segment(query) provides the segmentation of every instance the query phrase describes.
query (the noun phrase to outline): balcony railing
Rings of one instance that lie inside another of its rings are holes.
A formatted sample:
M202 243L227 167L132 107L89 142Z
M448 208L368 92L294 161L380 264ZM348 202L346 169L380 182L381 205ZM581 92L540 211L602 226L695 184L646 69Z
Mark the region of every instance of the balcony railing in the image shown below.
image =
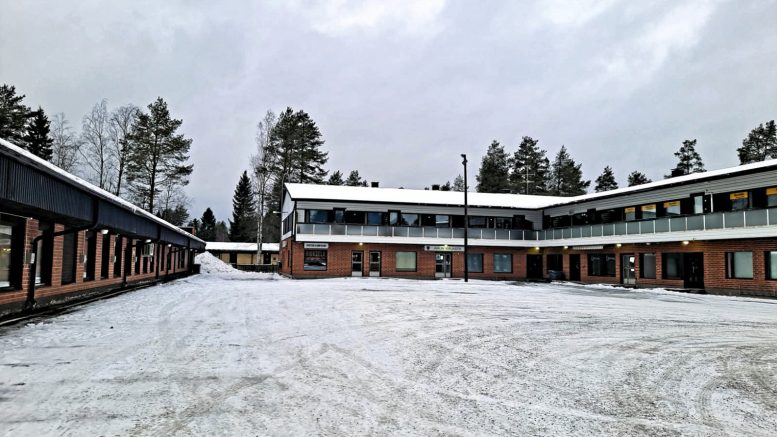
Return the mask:
M532 241L631 235L646 235L679 232L745 228L772 225L777 225L777 208L729 212L720 212L697 215L657 218L657 219L576 226L535 231L530 230L477 228L468 228L468 238L478 240L513 240ZM464 228L449 228L365 225L351 224L297 224L297 234L327 235L336 236L420 238L439 238L443 239L464 238Z

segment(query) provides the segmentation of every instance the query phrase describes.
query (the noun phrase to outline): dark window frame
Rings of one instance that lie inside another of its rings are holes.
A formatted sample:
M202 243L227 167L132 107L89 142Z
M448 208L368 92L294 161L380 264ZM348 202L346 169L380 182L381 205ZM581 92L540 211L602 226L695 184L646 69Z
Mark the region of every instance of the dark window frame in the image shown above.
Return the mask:
M644 252L639 254L639 260L640 278L645 279L657 279L657 266L658 268L657 259L657 254L654 252ZM645 255L652 255L653 261L653 276L646 276L644 267L645 265Z
M753 252L751 251L734 251L732 252L725 252L726 279L741 280L755 280L755 270ZM736 261L735 253L750 253L750 264L751 268L749 277L740 277L736 276L737 274Z
M484 268L484 254L482 253L469 253L468 252L466 261L467 263L469 273L483 273L485 269ZM471 257L479 257L480 263L480 268L479 270L473 269L469 262Z
M493 273L513 273L513 255L510 253L494 253L492 260L493 264L492 267ZM508 266L509 264L509 270L497 270L497 261L496 263L497 256L503 257L504 256L508 257L509 261Z
M662 263L661 261L662 269L662 279L675 280L682 280L684 277L684 254L680 252L665 252L661 253ZM667 273L669 269L667 267L669 263L672 259L676 259L678 263L677 268L678 273L677 276L671 276Z
M417 272L418 266L418 256L416 251L396 251L394 254L395 261L394 266L396 272ZM405 254L412 253L414 258L414 269L404 268L399 268L397 262L398 254Z
M614 253L594 253L592 254L588 254L588 264L587 268L588 272L588 276L595 277L615 277L617 273L617 260ZM600 272L594 272L594 261L595 257L599 259ZM612 272L609 272L610 260L612 260Z
M308 271L328 271L328 249L304 249L303 256L303 270ZM319 264L309 264L308 260L314 258L319 259L323 258L323 265Z

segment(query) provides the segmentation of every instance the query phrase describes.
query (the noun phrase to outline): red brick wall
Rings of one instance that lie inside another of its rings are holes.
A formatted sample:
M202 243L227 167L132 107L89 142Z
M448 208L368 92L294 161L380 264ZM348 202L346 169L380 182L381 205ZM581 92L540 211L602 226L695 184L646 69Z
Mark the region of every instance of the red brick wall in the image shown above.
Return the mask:
M105 288L116 288L120 286L123 280L122 275L114 276L113 267L114 247L116 236L111 234L111 244L109 260L108 278L104 279L100 278L102 262L102 234L97 230L96 239L95 279L84 281L83 275L84 271L83 257L86 252L86 231L80 231L77 236L76 274L74 283L61 285L62 266L63 236L53 238L53 248L50 284L40 284L35 286L35 297L38 299L70 294L74 292ZM24 263L22 267L21 289L6 291L0 291L0 306L19 303L25 301L29 284L30 260L33 239L40 234L38 221L34 219L28 219L25 226ZM184 259L184 267L180 268L174 256L169 272L165 272L164 263L160 265L159 275L161 279L167 274L185 272L188 268L188 258L184 252L178 252ZM128 273L127 278L128 283L146 281L156 278L156 266L146 274L142 273L138 275L134 274L134 259L132 267ZM124 238L122 252L129 243L134 245L137 241ZM58 232L64 230L64 225L55 223L53 231ZM122 253L121 271L123 272L126 253ZM169 250L163 242L164 251ZM38 262L42 261L39 254ZM136 255L133 250L132 256ZM160 260L155 259L155 263Z
M685 282L681 279L662 279L662 253L676 253L699 252L704 253L704 286L708 291L734 294L769 295L777 296L777 281L765 279L765 251L777 251L777 239L754 239L747 240L692 241L687 246L680 243L625 244L620 247L609 245L602 250L592 251L576 251L558 248L503 248L470 246L470 253L483 253L484 273L471 272L469 277L477 279L526 279L526 254L543 254L543 267L547 276L547 254L563 254L563 270L566 277L570 276L569 254L580 254L580 265L581 282L621 284L621 254L635 254L636 282L638 287L654 287L683 288ZM422 245L375 244L329 243L327 271L303 271L304 244L288 239L286 247L281 248L282 273L301 278L324 277L342 277L351 275L351 251L364 250L364 275L367 275L369 250L382 251L382 276L425 278L435 278L435 252L424 251ZM725 253L734 251L753 251L754 279L727 279ZM588 276L588 254L610 253L615 255L616 276ZM398 272L394 270L395 256L396 251L415 251L417 255L417 272ZM656 279L640 278L640 253L656 253ZM493 257L494 253L509 253L513 255L513 272L508 274L493 273ZM463 252L454 252L452 259L452 278L463 278L464 259ZM288 253L293 247L293 275L288 262Z

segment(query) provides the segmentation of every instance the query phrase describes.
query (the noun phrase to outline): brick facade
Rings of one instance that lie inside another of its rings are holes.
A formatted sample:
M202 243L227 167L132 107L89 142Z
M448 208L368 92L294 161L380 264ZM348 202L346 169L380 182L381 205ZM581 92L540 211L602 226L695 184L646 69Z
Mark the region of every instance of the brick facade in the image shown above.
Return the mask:
M496 280L521 280L527 278L527 255L543 255L543 274L547 278L548 255L561 253L565 278L570 278L570 254L580 255L580 281L584 283L599 283L620 284L622 280L622 254L633 254L635 258L636 287L684 288L686 282L682 279L663 279L663 253L703 253L703 283L706 292L722 294L768 296L777 297L777 280L766 279L766 252L777 251L777 239L740 240L692 241L688 244L676 243L667 243L608 245L601 250L585 251L557 248L509 248L470 246L469 253L483 253L483 273L471 272L469 278ZM304 243L294 242L293 237L284 241L280 254L282 266L281 273L296 278L342 277L351 276L351 255L353 251L363 251L363 275L368 276L369 251L380 251L382 262L381 276L431 279L435 279L435 252L425 251L423 245L383 244L330 243L327 252L327 267L325 271L304 270ZM726 252L752 251L753 265L753 279L732 279L726 277ZM615 276L589 276L588 271L588 254L613 254L615 258ZM396 252L416 252L417 271L413 272L395 271ZM656 253L656 278L641 278L640 257L641 253ZM512 273L493 273L493 254L512 254ZM462 252L452 252L452 278L463 278L464 256Z
M111 291L122 287L124 280L124 269L127 244L132 244L134 258L134 247L138 240L123 238L121 262L119 266L119 275L114 274L114 263L116 234L110 234L110 244L107 277L101 277L102 269L102 253L103 234L95 230L95 257L93 279L84 279L84 257L87 252L86 241L86 231L79 231L76 237L75 280L71 283L62 285L63 254L64 235L52 238L51 265L48 283L35 285L35 299L40 305L70 299L82 294ZM158 275L156 262L152 264L149 259L148 273L144 273L141 262L141 274L135 274L133 259L132 267L127 273L127 284L136 284L161 279L172 278L189 272L189 264L190 258L185 250L173 247L169 248L163 243L158 243L155 254L160 261ZM26 299L29 286L33 238L41 234L38 220L29 218L24 225L24 261L21 267L20 287L12 290L0 290L0 316L17 312ZM165 263L168 250L175 250L169 268ZM65 229L62 224L54 224L52 232L59 232ZM42 262L43 257L39 253L38 262ZM178 263L179 258L183 260L183 267Z

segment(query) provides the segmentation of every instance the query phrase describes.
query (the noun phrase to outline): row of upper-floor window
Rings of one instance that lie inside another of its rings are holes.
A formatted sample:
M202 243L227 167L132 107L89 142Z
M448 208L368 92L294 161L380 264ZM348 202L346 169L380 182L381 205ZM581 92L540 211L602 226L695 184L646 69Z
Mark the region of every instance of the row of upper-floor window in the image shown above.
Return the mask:
M765 187L754 189L714 194L696 193L684 198L669 199L665 201L631 205L624 207L599 210L593 209L571 215L553 216L543 216L543 228L550 228L630 221L654 219L658 218L720 212L738 211L756 208L765 208L777 206L777 187Z
M438 214L430 214L391 210L384 212L370 212L341 209L336 208L331 210L319 209L313 209L297 210L297 223L322 224L350 224L384 226L393 226L459 228L464 228L465 219L464 215ZM526 219L524 215L515 215L511 217L500 217L476 215L469 215L469 228L520 229L532 229L533 223Z

